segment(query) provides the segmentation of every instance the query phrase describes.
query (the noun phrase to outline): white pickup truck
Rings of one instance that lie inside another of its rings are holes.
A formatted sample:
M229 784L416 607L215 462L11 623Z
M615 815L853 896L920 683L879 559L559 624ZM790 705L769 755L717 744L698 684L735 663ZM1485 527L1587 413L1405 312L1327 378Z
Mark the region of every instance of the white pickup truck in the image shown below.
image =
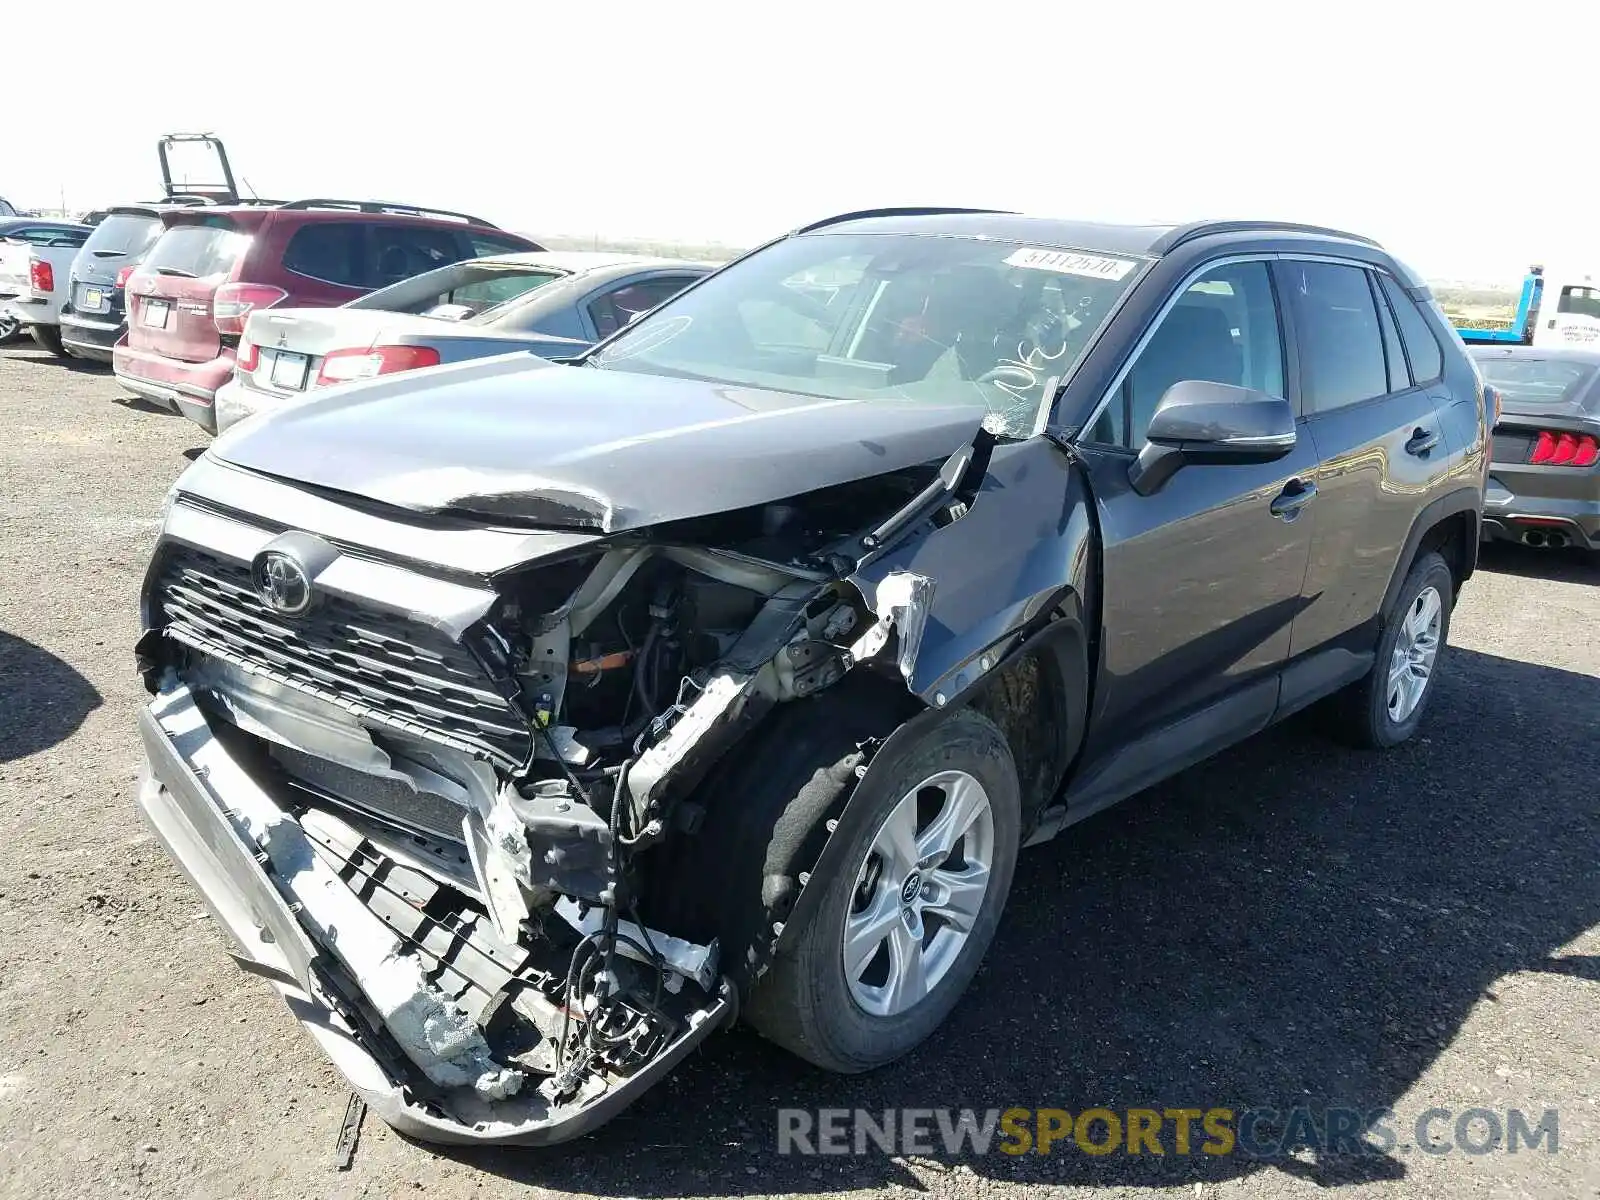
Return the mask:
M68 297L72 262L92 230L90 226L54 221L30 221L23 223L5 222L10 228L0 229L0 335L26 326L40 345L58 355L65 355L60 339L59 314L63 301Z

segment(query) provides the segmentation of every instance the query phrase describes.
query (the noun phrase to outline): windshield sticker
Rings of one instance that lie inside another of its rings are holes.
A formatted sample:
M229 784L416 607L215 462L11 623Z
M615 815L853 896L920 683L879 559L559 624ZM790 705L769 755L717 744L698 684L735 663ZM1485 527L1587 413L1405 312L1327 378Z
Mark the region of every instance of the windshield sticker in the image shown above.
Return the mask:
M1122 280L1136 266L1135 261L1045 248L1022 247L1003 260L1007 265L1086 277L1114 280Z

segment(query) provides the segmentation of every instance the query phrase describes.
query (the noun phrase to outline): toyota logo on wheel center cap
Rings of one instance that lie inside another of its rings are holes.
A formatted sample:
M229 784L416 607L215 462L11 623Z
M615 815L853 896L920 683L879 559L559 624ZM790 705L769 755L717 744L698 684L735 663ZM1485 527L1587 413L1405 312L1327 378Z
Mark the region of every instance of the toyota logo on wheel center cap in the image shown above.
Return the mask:
M907 877L902 886L901 893L902 904L909 907L920 895L922 888L922 879L919 873L913 873Z
M254 572L256 588L263 602L275 612L287 616L299 616L311 608L313 594L310 579L306 571L296 559L281 551L268 551L257 561Z

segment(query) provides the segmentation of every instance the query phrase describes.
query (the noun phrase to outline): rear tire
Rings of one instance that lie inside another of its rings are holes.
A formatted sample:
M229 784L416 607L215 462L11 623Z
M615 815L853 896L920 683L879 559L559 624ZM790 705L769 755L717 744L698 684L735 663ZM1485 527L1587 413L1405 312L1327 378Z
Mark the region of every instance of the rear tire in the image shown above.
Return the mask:
M51 325L34 325L29 328L35 342L40 346L56 356L65 358L71 357L64 347L59 327Z
M1373 667L1367 676L1331 698L1330 712L1337 737L1359 748L1392 748L1410 739L1420 725L1435 689L1438 670L1443 663L1454 600L1454 579L1447 564L1437 552L1427 552L1415 562L1402 585L1395 607L1381 634Z

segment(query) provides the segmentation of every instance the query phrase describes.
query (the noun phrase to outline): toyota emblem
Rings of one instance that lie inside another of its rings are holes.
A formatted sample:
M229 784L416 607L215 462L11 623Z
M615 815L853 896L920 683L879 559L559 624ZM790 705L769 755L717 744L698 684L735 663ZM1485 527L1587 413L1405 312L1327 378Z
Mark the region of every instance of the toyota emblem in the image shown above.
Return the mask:
M313 596L310 578L299 562L288 554L278 551L267 551L258 561L254 570L256 588L263 602L275 612L287 616L299 616L311 607Z

